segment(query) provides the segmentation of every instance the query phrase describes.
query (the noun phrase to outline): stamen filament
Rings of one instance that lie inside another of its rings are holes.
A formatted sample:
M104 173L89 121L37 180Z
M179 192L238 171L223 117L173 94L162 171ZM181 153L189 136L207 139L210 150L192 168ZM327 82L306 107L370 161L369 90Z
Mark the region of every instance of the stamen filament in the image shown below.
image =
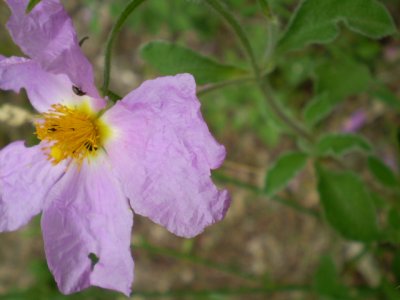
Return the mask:
M40 140L49 142L49 146L43 149L48 152L49 158L53 164L57 164L64 159L71 158L77 161L80 166L83 160L90 155L95 155L101 144L101 136L97 117L86 112L59 104L55 104L35 122L36 131L35 133Z

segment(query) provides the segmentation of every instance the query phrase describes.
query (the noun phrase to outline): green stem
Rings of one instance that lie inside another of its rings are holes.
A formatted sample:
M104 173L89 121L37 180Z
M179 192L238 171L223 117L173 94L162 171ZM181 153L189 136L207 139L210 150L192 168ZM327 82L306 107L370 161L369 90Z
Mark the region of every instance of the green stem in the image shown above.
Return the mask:
M299 204L295 201L282 198L283 197L275 196L271 197L267 192L256 187L250 184L245 183L233 178L227 176L218 171L214 171L213 176L216 180L225 183L231 183L241 188L246 189L258 195L266 197L271 200L293 209L301 213L308 215L317 219L317 220L321 220L320 214L316 211L305 207Z
M278 101L274 96L268 83L262 76L255 57L254 52L247 36L242 28L231 13L229 11L221 2L221 0L204 0L221 15L231 27L239 39L245 50L250 60L254 73L255 77L260 89L262 92L267 103L274 113L295 132L302 137L310 142L313 142L313 137L299 124L289 116L286 113L280 106ZM259 104L263 111L264 117L266 116L264 101Z
M220 0L206 0L206 2L222 16L232 28L238 37L244 48L250 60L256 77L259 78L260 76L260 72L253 50L251 45L247 37L247 36L242 28L230 12L224 6Z
M208 93L227 86L241 84L252 82L256 82L256 78L254 76L248 75L250 76L245 76L238 78L217 83L207 85L201 88L197 91L197 96L201 96ZM262 77L267 75L269 74L271 70L267 69L262 72Z
M122 28L124 24L132 12L141 4L146 0L131 0L124 9L119 16L110 33L107 40L106 45L105 57L104 66L104 77L103 81L102 92L103 96L108 95L108 91L110 80L111 62L113 45L118 34Z
M255 281L261 280L254 275L240 270L235 267L225 265L208 260L191 254L185 253L180 252L169 248L156 247L145 241L142 241L134 244L134 249L141 249L153 254L166 256L185 261L195 264L204 266L208 268L216 270L221 272L248 280Z
M279 23L278 19L274 16L270 16L270 17L267 21L267 47L264 55L263 62L269 64L273 61L273 57L274 51L276 46L279 33ZM275 67L273 66L268 66L268 69L272 69Z
M297 211L315 218L316 219L321 221L322 219L321 215L315 210L307 208L299 204L295 201L293 200L287 199L277 196L273 196L271 199L276 202L291 208Z
M271 16L271 10L269 4L267 0L258 0L260 6L263 13L268 20Z
M197 91L197 95L200 96L201 96L208 93L218 89L221 88L232 85L240 84L250 82L255 80L255 78L251 76L246 76L248 77L245 77L229 80L205 86Z
M106 95L104 96L108 96L109 99L115 103L116 102L122 99L122 97L114 92L110 90L108 90Z
M368 244L365 244L361 250L354 256L346 262L345 263L343 269L343 273L344 273L355 266L364 256L370 253L370 248Z
M296 121L289 116L280 106L279 101L277 100L267 79L265 79L258 82L261 90L270 107L275 114L287 125L291 128L293 132L295 132L308 141L312 143L314 142L313 136Z
M143 297L147 299L151 298L176 297L194 298L198 298L222 296L252 295L259 294L269 294L287 292L285 293L295 292L299 292L308 293L312 292L311 286L299 285L279 285L281 286L276 286L260 288L241 287L237 288L226 288L211 290L175 290L163 292L151 291L134 291L132 296L139 296Z

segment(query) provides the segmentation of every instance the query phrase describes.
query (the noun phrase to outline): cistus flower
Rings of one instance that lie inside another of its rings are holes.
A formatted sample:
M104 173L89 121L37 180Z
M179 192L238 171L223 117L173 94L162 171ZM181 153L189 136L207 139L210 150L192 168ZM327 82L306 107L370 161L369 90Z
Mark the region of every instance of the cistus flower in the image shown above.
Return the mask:
M361 109L355 112L347 119L342 127L342 131L345 132L352 133L350 132L355 132L361 129L365 124L367 120L367 115L365 111Z
M95 87L91 65L82 53L70 18L57 0L43 0L29 14L25 12L29 0L5 0L12 12L7 27L12 37L27 57L0 57L0 89L18 91L25 89L32 105L40 113L35 122L36 134L41 141L39 145L27 148L22 141L13 142L0 151L0 231L13 231L24 225L35 215L42 212L41 224L47 261L61 292L68 294L84 289L92 285L117 290L129 295L133 278L133 261L130 250L133 213L145 216L179 236L192 237L202 232L205 227L223 219L231 200L226 190L218 190L210 178L210 170L219 167L225 156L225 148L215 141L201 115L193 76L186 74L158 78L144 83L110 108L106 109L106 101L100 97Z

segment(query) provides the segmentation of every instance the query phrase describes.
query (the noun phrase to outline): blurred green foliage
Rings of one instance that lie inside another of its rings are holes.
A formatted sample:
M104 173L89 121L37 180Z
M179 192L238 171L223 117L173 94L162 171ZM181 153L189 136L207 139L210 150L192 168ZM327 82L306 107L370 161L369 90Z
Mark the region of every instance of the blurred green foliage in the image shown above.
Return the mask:
M400 299L396 284L400 279L400 233L399 176L398 113L400 108L399 91L399 68L393 68L400 63L398 35L393 19L399 18L398 0L328 0L324 1L268 0L234 0L224 1L225 6L238 20L249 38L262 74L258 81L252 71L245 52L227 24L219 19L205 0L153 1L149 0L129 18L124 29L147 40L161 36L168 41L141 44L141 56L145 64L144 74L173 74L179 72L190 72L196 77L202 102L202 110L213 131L232 148L240 144L242 136L250 133L265 151L278 153L273 164L265 170L264 186L258 189L244 184L240 185L272 198L283 192L308 164L313 166L320 203L317 212L324 214L324 220L343 240L361 241L365 249L350 264L356 264L359 257L369 254L380 263L381 272L378 286L369 286L367 282L353 284L356 273L352 268L339 270L333 257L323 256L311 282L303 287L307 294L320 299ZM39 299L111 299L118 294L94 289L68 297L60 296L44 262L34 262L31 270L37 280L30 289L10 291L3 299L30 299L33 295ZM106 5L111 19L115 21L126 5L126 0L109 1L105 4L94 0L83 0L84 5L94 12L90 20L90 35L103 35L102 14L96 12ZM341 126L346 119L351 121L351 113L361 107L370 113L378 105L383 105L384 114L360 132L344 133ZM310 133L311 139L304 138L274 110L259 104L270 101L259 87L268 80L279 111L288 118L296 121ZM204 299L225 299L235 294L226 290L192 295ZM0 45L1 53L9 55L16 52L15 47L8 41ZM174 254L175 258L201 261L197 257ZM230 160L240 160L242 155L233 149ZM290 206L301 212L301 203L296 203ZM259 293L272 291L261 285ZM190 291L180 298L191 296ZM300 182L307 184L308 178ZM385 159L388 152L391 159ZM347 278L340 275L346 272Z

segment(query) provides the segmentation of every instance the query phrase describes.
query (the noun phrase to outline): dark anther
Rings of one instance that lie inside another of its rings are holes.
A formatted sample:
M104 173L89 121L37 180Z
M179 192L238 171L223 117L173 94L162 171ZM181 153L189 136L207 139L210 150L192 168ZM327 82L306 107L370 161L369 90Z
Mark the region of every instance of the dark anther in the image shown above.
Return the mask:
M83 96L87 94L86 93L82 91L79 87L75 86L72 86L72 89L75 94L79 96Z
M48 128L48 132L54 132L58 129L55 128Z
M87 150L91 152L93 151L97 151L98 149L98 147L94 145L90 142L85 142L84 145Z

